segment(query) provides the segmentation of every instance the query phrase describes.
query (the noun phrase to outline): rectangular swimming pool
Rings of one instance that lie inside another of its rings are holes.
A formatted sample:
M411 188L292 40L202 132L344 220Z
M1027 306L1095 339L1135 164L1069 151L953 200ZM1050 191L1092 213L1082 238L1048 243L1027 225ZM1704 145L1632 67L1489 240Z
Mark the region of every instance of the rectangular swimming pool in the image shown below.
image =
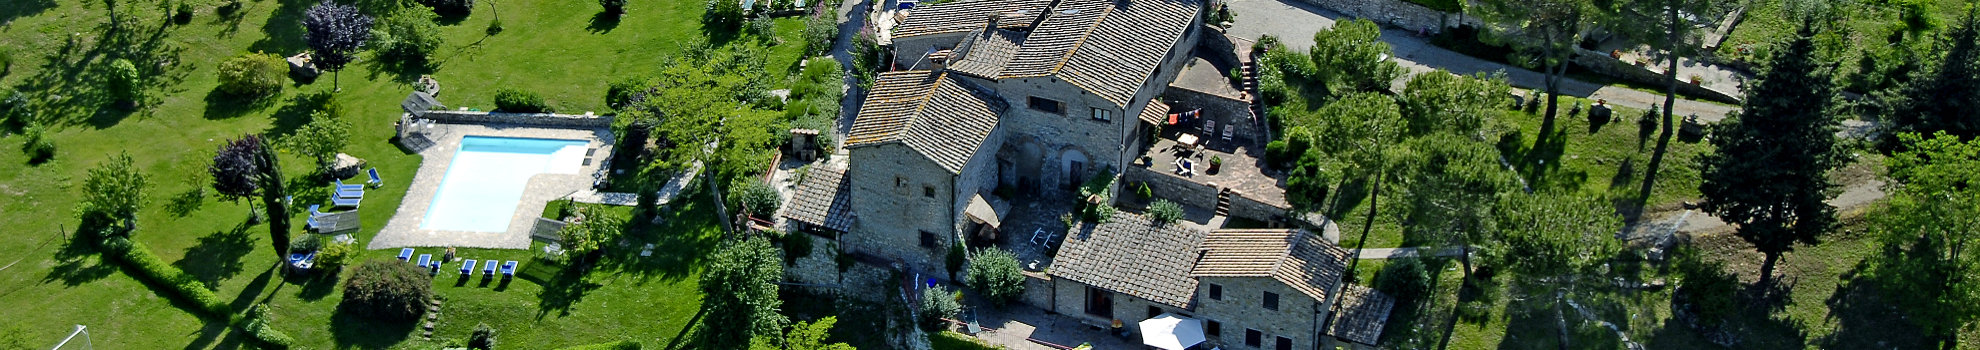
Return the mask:
M572 140L466 136L462 140L420 225L421 229L478 232L507 232L512 217L520 202L529 179L538 174L578 174L588 141Z

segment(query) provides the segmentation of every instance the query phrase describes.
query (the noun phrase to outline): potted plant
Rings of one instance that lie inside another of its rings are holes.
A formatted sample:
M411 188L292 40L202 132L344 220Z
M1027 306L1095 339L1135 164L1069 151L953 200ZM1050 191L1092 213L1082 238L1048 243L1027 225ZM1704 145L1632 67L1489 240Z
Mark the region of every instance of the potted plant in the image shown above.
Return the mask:
M1220 156L1212 156L1210 161L1210 165L1206 171L1206 174L1214 174L1218 172L1221 167L1222 160Z
M1614 49L1616 50L1611 50L1610 55L1613 58L1617 59L1621 59L1623 55L1623 53L1618 49Z
M1689 82L1693 85L1701 85L1703 81L1703 77L1697 74L1691 74L1689 77Z

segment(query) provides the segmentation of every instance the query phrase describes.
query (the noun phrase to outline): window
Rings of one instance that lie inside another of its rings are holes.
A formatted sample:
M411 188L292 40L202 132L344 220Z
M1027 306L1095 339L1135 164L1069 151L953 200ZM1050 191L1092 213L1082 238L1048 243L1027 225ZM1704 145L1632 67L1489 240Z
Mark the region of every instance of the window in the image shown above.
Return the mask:
M920 246L927 248L935 248L937 244L937 237L935 233L927 231L920 231Z
M899 188L904 188L907 184L907 180L903 177L897 176L896 179L896 187Z
M1111 298L1111 292L1095 287L1088 286L1087 291L1087 298L1085 314L1107 318L1113 318L1113 312Z
M1205 320L1205 328L1204 330L1206 335L1212 337L1221 337L1221 323L1217 321L1213 320Z
M1111 121L1112 119L1111 111L1109 110L1098 108L1092 108L1092 117L1094 120L1105 121Z
M1148 314L1147 318L1154 318L1162 314L1162 310L1158 307L1154 306L1149 306L1147 309Z
M1279 310L1279 295L1272 292L1263 292L1262 307L1269 310Z
M1209 299L1214 300L1223 300L1223 289L1221 285L1215 284L1208 284L1208 294Z
M1245 338L1245 345L1253 347L1262 347L1262 334L1260 331L1252 329L1246 329Z
M1030 96L1028 99L1029 108L1049 113L1058 114L1065 114L1063 102L1035 96Z
M1293 348L1292 340L1288 338L1280 336L1282 337L1276 337L1275 350L1292 350Z
M924 186L924 196L930 198L935 198L935 189L931 186Z

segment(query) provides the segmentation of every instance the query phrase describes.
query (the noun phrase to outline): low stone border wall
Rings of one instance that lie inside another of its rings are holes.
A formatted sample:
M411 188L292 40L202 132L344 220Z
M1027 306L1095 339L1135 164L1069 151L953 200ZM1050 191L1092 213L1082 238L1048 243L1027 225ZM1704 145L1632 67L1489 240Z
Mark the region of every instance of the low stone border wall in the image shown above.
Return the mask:
M502 124L514 124L540 126L579 128L609 128L613 123L614 117L601 115L576 115L545 113L514 113L463 111L427 111L421 117L445 123Z
M1577 48L1572 62L1595 73L1644 84L1662 86L1669 83L1669 79L1664 74L1611 57L1606 54L1584 49ZM1716 101L1735 104L1740 103L1740 98L1727 93L1682 81L1678 85L1678 89L1681 94L1706 98Z

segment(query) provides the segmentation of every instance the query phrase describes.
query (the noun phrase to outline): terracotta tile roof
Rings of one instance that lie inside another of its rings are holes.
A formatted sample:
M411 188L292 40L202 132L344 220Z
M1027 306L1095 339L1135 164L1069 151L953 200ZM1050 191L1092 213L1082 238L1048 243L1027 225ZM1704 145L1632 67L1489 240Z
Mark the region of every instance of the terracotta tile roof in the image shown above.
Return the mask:
M850 148L898 142L911 148L953 173L958 173L995 128L999 115L1007 106L1006 102L967 82L948 78L946 73L921 71L887 73L877 78L872 92L856 117L845 147Z
M1159 126L1164 124L1171 107L1158 100L1151 99L1139 116L1140 120Z
M901 38L928 35L971 31L984 27L991 15L1024 11L1028 14L1035 14L1049 6L1050 0L969 0L942 4L921 6L911 10L904 20L892 30L892 38Z
M850 183L844 175L844 170L822 165L815 166L798 186L789 203L784 206L783 216L792 220L836 231L849 232L851 223L850 190Z
M1333 319L1327 329L1327 333L1347 341L1370 345L1376 345L1395 303L1393 298L1373 289L1356 285L1349 285L1342 289L1341 302L1333 309Z
M1204 239L1198 250L1202 253L1190 275L1194 277L1271 277L1315 299L1324 301L1342 279L1348 252L1318 236L1296 229L1227 229L1213 231Z
M948 65L950 71L987 79L993 79L1000 75L1005 66L1018 51L1024 40L1023 34L1016 31L984 28L973 33L958 44L954 52L958 57Z
M1122 107L1127 105L1142 85L1148 80L1195 20L1202 6L1196 0L1063 0L1028 36L1018 54L1004 70L1000 78L1019 78L1057 76Z
M1197 244L1206 236L1204 232L1175 224L1157 225L1143 216L1124 212L1115 214L1109 222L1084 231L1071 233L1065 239L1048 273L1054 276L1121 293L1177 308L1188 309L1192 302L1198 281L1189 275Z

